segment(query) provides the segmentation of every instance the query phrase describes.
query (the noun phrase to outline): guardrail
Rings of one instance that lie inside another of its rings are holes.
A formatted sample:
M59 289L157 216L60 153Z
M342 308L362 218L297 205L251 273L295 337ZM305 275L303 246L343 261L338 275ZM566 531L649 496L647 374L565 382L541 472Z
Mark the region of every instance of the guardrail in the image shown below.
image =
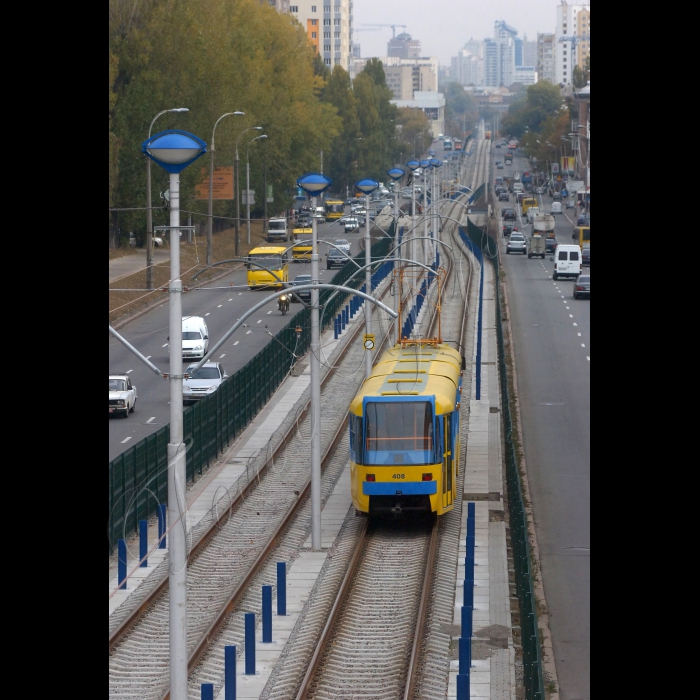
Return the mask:
M287 375L296 357L305 354L310 346L310 309L306 306L294 316L285 327L274 336L276 342L270 342L244 366L224 381L217 391L184 410L184 442L186 446L186 477L188 482L206 469L247 426L267 402ZM139 527L139 521L155 515L159 504L167 503L167 446L169 439L169 424L135 444L109 463L108 543L110 555L120 538L125 539ZM328 302L333 290L323 290L318 297L323 309L324 328L333 324L337 312L346 302L347 295L339 294ZM374 243L371 250L372 258L377 260L377 266L391 266L382 261L393 245L393 222L388 231L392 238L384 237ZM334 275L333 284L343 285L358 267L349 261ZM364 265L365 253L361 252L354 259L360 265ZM358 289L364 281L356 278L348 284ZM296 328L301 328L298 338Z
M521 642L523 657L523 680L526 700L542 700L545 696L542 669L542 660L533 582L527 520L514 438L515 428L511 408L503 330L497 241L469 220L466 233L460 226L460 236L481 263L486 258L492 263L495 275L496 322L501 396L501 412L504 427L506 478L508 494L509 518L511 547L513 552L516 588L520 611Z

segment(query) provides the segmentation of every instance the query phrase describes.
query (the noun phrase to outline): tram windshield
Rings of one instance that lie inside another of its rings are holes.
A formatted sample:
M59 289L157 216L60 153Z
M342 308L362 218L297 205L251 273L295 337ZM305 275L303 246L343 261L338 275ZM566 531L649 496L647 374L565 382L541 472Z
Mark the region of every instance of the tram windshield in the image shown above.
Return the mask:
M365 448L367 452L428 451L432 452L434 443L432 405L428 402L371 402L366 404L366 423Z

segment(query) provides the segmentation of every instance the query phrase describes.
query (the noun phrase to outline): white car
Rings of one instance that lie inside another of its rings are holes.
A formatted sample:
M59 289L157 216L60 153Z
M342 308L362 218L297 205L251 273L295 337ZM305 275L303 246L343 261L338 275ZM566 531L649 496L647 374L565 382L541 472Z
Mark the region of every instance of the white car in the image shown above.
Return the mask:
M109 374L109 414L119 413L126 418L129 413L134 411L137 396L136 387L131 384L131 380L127 374Z
M512 252L518 252L523 254L527 253L526 247L526 243L525 238L523 234L518 232L512 232L507 243L506 250L507 254L510 254Z
M350 252L350 242L346 239L337 239L333 242L337 248L349 254Z
M190 365L186 373L190 376L183 381L183 403L186 404L198 401L215 392L221 384L228 376L221 366L219 362L206 362L196 373L192 374L192 368L196 365Z
M357 231L359 228L359 222L357 217L348 217L344 222L344 229L346 233Z

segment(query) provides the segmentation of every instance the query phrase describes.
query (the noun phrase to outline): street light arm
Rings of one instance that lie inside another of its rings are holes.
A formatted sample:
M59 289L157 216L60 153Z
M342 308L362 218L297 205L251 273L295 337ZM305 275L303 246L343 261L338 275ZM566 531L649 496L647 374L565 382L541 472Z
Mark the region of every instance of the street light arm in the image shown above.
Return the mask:
M249 127L241 132L237 138L236 143L236 160L239 160L238 149L238 147L241 136L251 130L262 130L262 127L259 127L255 126L253 127Z
M191 370L190 374L193 374L201 368L210 359L235 331L239 329L248 318L269 303L275 299L289 291L285 289L274 293L264 299L244 313L242 317L237 320L233 327L228 330L222 337ZM325 283L320 283L316 284L311 283L302 285L296 285L293 291L299 291L307 289L312 290L332 289L337 291L356 295L374 304L386 312L394 318L398 318L398 314L377 299L363 292L347 287Z
M226 113L219 117L215 123L212 134L211 146L210 151L214 151L215 145L215 132L219 122L226 116L239 115L245 115L245 113L240 111L235 111L231 113Z

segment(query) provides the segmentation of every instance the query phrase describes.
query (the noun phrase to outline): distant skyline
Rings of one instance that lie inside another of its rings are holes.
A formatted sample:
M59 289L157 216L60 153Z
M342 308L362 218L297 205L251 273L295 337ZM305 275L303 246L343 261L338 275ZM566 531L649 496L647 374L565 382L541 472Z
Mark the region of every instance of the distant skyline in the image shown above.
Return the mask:
M414 0L353 0L353 29L364 29L364 24L401 24L407 27L396 27L396 34L406 32L421 42L421 55L437 57L441 65L450 66L450 61L470 38L481 40L493 36L494 22L502 20L519 31L517 37L535 41L538 33L554 33L556 21L556 7L561 4L559 0L491 0L487 3L470 0L434 0L430 2ZM388 42L392 36L392 27L383 27L376 31L361 31L354 35L354 41L360 44L363 57L386 56Z

